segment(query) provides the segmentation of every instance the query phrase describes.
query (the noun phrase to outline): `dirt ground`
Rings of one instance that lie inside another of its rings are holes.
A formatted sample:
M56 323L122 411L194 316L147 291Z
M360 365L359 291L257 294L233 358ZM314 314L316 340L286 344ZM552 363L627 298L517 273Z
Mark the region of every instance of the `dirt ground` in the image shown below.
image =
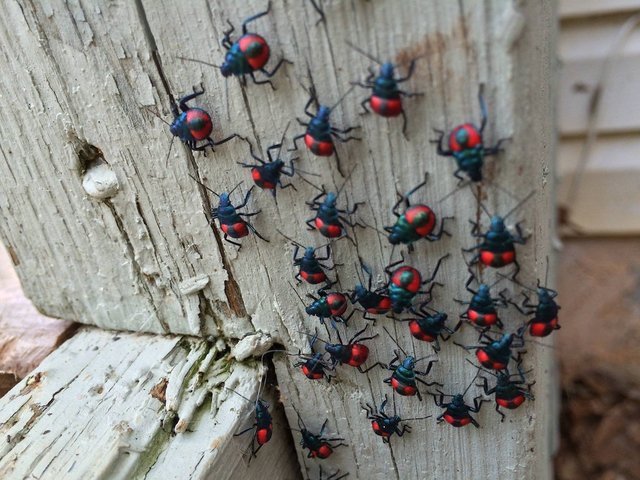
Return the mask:
M561 367L562 403L560 423L562 436L560 449L556 458L556 473L559 480L589 479L598 480L621 480L640 479L640 242L637 238L621 239L566 239L560 257L558 289L560 293L558 300L562 307L560 318L562 327L557 336L557 353Z

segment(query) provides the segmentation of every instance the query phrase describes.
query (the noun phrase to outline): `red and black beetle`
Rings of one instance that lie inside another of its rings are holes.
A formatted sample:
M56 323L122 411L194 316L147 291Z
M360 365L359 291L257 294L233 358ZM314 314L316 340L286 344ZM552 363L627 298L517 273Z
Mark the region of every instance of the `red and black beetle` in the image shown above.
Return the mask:
M527 323L530 335L536 337L545 337L561 327L558 323L558 313L561 307L556 303L555 299L559 292L546 287L542 287L538 279L536 292L538 299L538 304L532 304L530 298L523 292L524 299L521 305L510 301L523 315L535 315ZM531 289L517 282L521 286L529 290Z
M394 270L394 267L404 262L404 258L387 266L385 270L389 278L388 287L388 293L392 303L392 309L394 313L402 313L404 310L411 309L413 300L417 294L422 293L429 295L431 298L431 292L436 285L442 286L443 284L434 281L443 260L451 254L446 254L439 259L430 277L424 280L418 270L410 266L402 266ZM422 286L431 283L430 287L426 290L420 290Z
M268 162L266 162L255 154L253 150L253 146L249 140L245 139L249 145L251 157L260 163L256 164L249 164L241 162L236 162L245 168L250 168L253 181L261 189L270 191L277 203L276 188L278 185L281 189L288 188L296 189L293 183L283 184L281 179L282 175L293 177L295 173L293 162L298 158L290 159L288 163L288 168L286 168L285 163L280 157L281 149L286 131L286 128L283 137L279 143L269 146L267 149ZM275 161L272 155L272 150L278 150Z
M233 75L238 77L243 85L246 85L246 75L249 75L255 84L269 84L275 91L275 87L269 79L274 75L285 62L291 64L293 63L283 57L270 73L264 68L270 57L270 48L266 40L261 36L255 33L248 32L247 25L252 22L270 13L271 4L269 0L267 10L246 18L242 24L242 35L235 43L231 39L231 35L236 28L227 20L230 28L223 32L223 38L221 44L227 51L223 64L219 66L200 60L182 57L177 57L183 60L193 61L220 69L223 76L227 77ZM257 80L254 74L257 70L261 72L268 78L265 80Z
M316 114L310 113L309 108L314 102L318 104L314 88L310 89L310 97L304 108L304 112L311 120L306 122L299 118L296 119L300 125L306 127L305 133L300 134L294 137L294 150L298 150L297 141L303 139L308 150L316 156L328 157L336 153L336 160L339 173L344 177L340 159L335 150L334 139L342 143L345 143L351 140L362 140L354 136L345 137L341 136L361 127L358 126L341 129L336 128L331 125L330 116L333 110L346 96L353 88L352 86L340 99L336 104L330 107L323 105L319 105Z
M439 130L435 130L439 135L438 139L433 142L437 144L437 154L444 156L453 156L457 163L457 169L454 173L455 177L462 181L464 180L460 173L461 171L466 173L472 181L477 182L482 180L482 169L484 161L484 157L491 155L495 155L501 151L500 147L503 140L499 140L494 147L486 148L483 143L483 132L487 122L487 110L482 91L484 87L481 85L478 96L480 105L481 115L481 124L479 128L469 122L458 126L450 133L448 140L448 151L443 148L442 143L445 133Z
M398 200L392 209L392 213L397 218L396 223L392 226L387 226L383 229L389 233L388 239L391 244L396 245L401 243L408 245L410 252L413 248L413 242L423 238L431 242L439 240L445 235L450 236L450 233L444 230L445 221L454 217L442 217L437 233L433 233L436 227L437 219L435 214L431 208L423 204L411 205L409 199L410 196L425 185L427 180L426 179L404 195L397 192ZM405 211L400 213L399 208L403 202L405 205Z
M343 294L339 292L326 292L323 288L318 291L319 299L309 294L308 296L314 300L312 303L305 308L306 313L310 315L319 317L321 323L324 324L324 319L327 318L331 319L332 325L335 329L335 322L338 321L346 324L353 314L353 312L345 317L343 315L346 311L348 306L347 297Z
M484 331L480 331L480 345L465 346L456 342L453 343L467 350L474 350L478 360L485 368L493 370L503 370L507 368L510 359L513 359L519 365L522 360L522 356L526 351L520 351L514 356L512 350L514 348L520 348L524 346L524 342L522 336L523 332L521 328L517 333L506 333L495 339L491 337Z
M387 290L386 285L373 291L372 280L372 271L363 261L359 256L360 267L364 273L368 276L368 287L363 286L364 281L361 278L359 284L355 286L354 290L349 293L349 298L352 304L358 303L364 310L363 318L375 322L376 319L369 315L383 315L389 312L392 307L392 302L390 297L386 294Z
M238 183L229 193L225 192L218 194L194 177L190 175L198 184L219 198L219 202L218 207L211 207L211 221L217 219L224 235L223 239L241 249L241 244L228 238L238 239L248 235L250 231L264 241L269 242L269 240L264 237L249 223L244 219L259 214L261 210L250 213L239 213L237 210L245 207L249 200L253 187L248 190L241 205L234 206L230 200L230 196L242 182Z
M477 376L476 376L462 394L451 395L445 394L442 391L438 390L439 395L433 395L436 406L446 409L441 415L437 417L437 423L444 421L456 428L463 427L469 424L473 424L476 428L480 427L479 423L471 416L471 413L478 413L484 400L481 395L473 398L473 406L467 405L464 401L464 396ZM451 402L445 402L445 396L451 397Z
M260 448L271 439L273 426L272 417L268 409L269 405L258 397L255 402L255 423L246 429L235 434L234 436L239 436L251 431L255 430L255 434L252 440L251 448L252 456L255 457ZM243 395L232 389L225 387L228 390L234 393L250 403L254 403ZM256 442L259 446L255 446Z
M301 279L312 285L314 285L325 282L328 287L333 284L328 278L325 271L335 270L336 266L328 267L320 262L331 259L331 248L329 244L318 247L306 247L287 236L278 229L277 230L281 235L292 243L295 247L293 254L293 265L299 268L297 273L294 278L300 283ZM316 256L316 252L325 247L325 253L323 257ZM298 256L300 249L304 250L303 256Z
M491 215L482 202L478 198L478 202L485 213L490 219L490 228L485 232L480 231L480 224L470 220L470 222L473 226L471 235L476 238L482 239L478 245L468 249L462 249L465 252L479 251L468 264L472 265L479 262L488 267L497 268L501 268L511 264L515 266L514 272L511 275L511 279L515 281L521 266L517 263L515 244L525 245L527 239L523 234L519 223L515 223L516 234L512 234L505 225L505 220L531 197L534 192L532 192L503 217L496 215Z
M414 71L416 59L411 60L408 69L407 76L399 78L395 78L395 70L396 66L390 62L383 62L374 57L357 46L347 42L348 45L356 51L381 66L378 76L369 68L369 74L364 83L356 82L351 83L372 91L371 95L362 101L361 105L366 113L370 113L366 106L367 102L375 113L383 117L390 117L403 116L403 133L406 138L407 118L402 103L402 97L410 97L423 95L423 93L412 93L406 92L400 89L399 84L405 82L410 79Z
M416 316L411 318L399 320L408 322L411 335L418 340L426 342L433 343L433 348L436 353L440 351L439 339L446 341L456 332L460 325L459 323L453 330L446 326L447 314L428 307L429 300L422 303L415 312Z
M411 432L411 426L404 424L400 427L400 421L419 420L430 418L431 416L403 419L396 414L394 402L394 416L388 416L384 411L388 399L386 394L385 398L377 411L375 407L368 403L360 406L367 412L367 417L371 422L372 428L375 434L382 437L383 442L390 443L390 438L394 433L401 437L406 433Z
M469 270L470 276L465 284L465 289L473 295L470 301L464 301L457 299L453 299L458 303L462 305L468 305L466 311L460 315L461 321L465 320L476 326L487 329L494 325L503 328L503 323L499 317L497 309L502 308L507 306L507 301L503 296L502 291L499 298L495 298L491 296L491 287L495 285L497 281L491 286L481 283L476 291L470 287L471 282L476 279L475 275ZM459 328L460 324L459 322L455 329Z
M427 386L437 385L442 387L442 383L434 382L429 383L418 377L428 375L434 363L438 363L438 359L430 360L425 371L419 371L415 369L416 364L430 357L424 357L416 359L412 356L408 355L386 328L382 327L399 349L394 351L394 356L388 365L379 362L375 365L366 370L367 371L379 364L382 368L392 371L392 375L383 381L391 386L396 393L403 396L417 396L421 402L422 397L417 387L417 381ZM400 356L401 351L405 358L399 364Z
M204 88L200 91L195 91L191 95L184 96L179 99L179 110L172 98L170 107L173 115L173 120L169 127L170 132L173 136L166 159L165 164L166 164L170 155L173 144L173 140L177 137L192 151L203 151L208 147L212 147L223 144L239 136L235 133L219 141L214 141L211 137L213 126L212 120L210 114L206 111L200 108L187 106L187 102L203 94ZM156 113L151 110L147 110L151 113L165 123L168 123ZM198 143L203 141L207 141L199 146Z
M347 446L347 444L343 443L344 438L334 437L336 438L325 438L323 436L328 420L327 418L323 423L319 433L315 434L308 430L300 415L296 410L298 421L299 431L302 437L300 443L301 447L310 450L306 458L312 458L325 459L332 455L334 449L340 446Z
M483 389L486 395L495 394L495 400L496 404L495 409L501 416L501 422L504 422L505 417L504 413L500 410L501 407L511 410L517 408L524 403L526 399L532 400L535 398L531 392L531 388L534 383L526 384L525 374L519 365L517 374L509 374L509 370L501 371L494 373L473 365L486 373L496 377L496 385L490 389L488 385L487 377L479 376L483 381L480 385Z
M355 244L354 240L349 236L343 224L345 224L353 228L356 226L363 226L346 218L346 216L354 214L358 207L363 203L356 203L350 210L337 208L337 198L345 184L336 193L332 192L327 192L322 188L320 193L310 201L305 203L316 213L315 217L309 219L305 222L311 230L316 230L326 237L332 239L347 237L351 242ZM320 201L323 196L324 200Z
M338 331L336 329L336 333L339 343L334 344L318 338L317 339L325 344L325 350L330 355L332 362L332 368L339 364L346 364L358 368L359 371L364 372L361 367L368 358L369 354L369 349L365 344L361 342L375 338L379 335L377 334L367 337L361 337L368 327L368 325L359 331L345 344L344 344ZM317 338L314 335L314 340Z

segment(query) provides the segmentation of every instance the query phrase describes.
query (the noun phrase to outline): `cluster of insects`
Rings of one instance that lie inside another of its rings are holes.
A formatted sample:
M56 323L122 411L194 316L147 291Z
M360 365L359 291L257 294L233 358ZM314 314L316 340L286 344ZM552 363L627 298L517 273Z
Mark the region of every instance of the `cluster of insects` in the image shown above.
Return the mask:
M303 131L292 138L294 152L300 139L312 155L336 158L337 168L346 181L336 192L313 185L320 192L308 202L310 217L305 224L327 240L321 246L305 245L279 231L293 246L294 281L317 289L307 303L299 296L308 317L315 317L326 333L301 332L309 338L308 351L284 352L295 357L294 366L311 382L334 380L342 368L356 368L361 374L376 368L388 372L384 382L390 389L377 404L365 403L361 407L375 434L389 443L394 434L400 437L411 432L410 422L432 418L455 427L480 426L474 416L491 395L502 422L507 412L534 398L522 361L527 343L533 338L546 337L559 328L556 292L539 281L534 289L519 281L518 247L528 242L519 222L510 230L505 221L532 196L524 197L505 215L491 214L476 194L477 203L490 222L486 230L478 220L472 221L470 247L461 252L470 273L465 285L468 298L456 300L460 305L457 322L450 322L450 315L433 307L439 270L451 254L440 257L429 273L422 272L404 257L384 267L385 282L375 285L373 270L366 259L358 258L357 269L363 276L351 289L341 291L333 287L337 284L336 265L328 266L336 240L346 238L355 244L349 229L368 227L353 218L360 204L342 207L340 195L351 173L345 177L334 145L360 139L351 135L357 126L339 128L330 120L333 109L357 86L370 92L361 102L363 110L385 117L402 117L402 132L406 135L407 117L402 100L422 94L405 92L400 86L412 77L417 59L410 60L407 75L398 77L396 64L380 61L354 45L350 46L380 66L379 72L371 70L363 82L353 81L350 90L333 106L320 104L312 88L303 111L307 118L297 120ZM240 249L241 239L251 234L268 242L249 221L261 211L245 211L255 186L277 197L277 190L296 186L286 181L301 173L293 159L286 161L281 158L288 125L279 142L266 148L266 160L255 153L249 140L249 152L255 163L237 162L249 170L254 184L238 203L231 200L238 185L228 191L218 193L193 176L194 181L217 197L218 203L210 212L212 221L217 219L224 240ZM481 88L479 96L481 124L463 123L447 133L438 129L434 142L437 155L454 158L459 189L482 184L485 157L500 154L502 141L486 147L483 133L489 117ZM391 209L396 222L380 232L392 246L405 246L410 254L419 241L436 242L450 235L446 226L454 218L440 216L429 206L414 200L427 183L427 178L401 195ZM223 76L237 76L244 86L248 77L255 83L273 86L271 79L288 60L281 58L271 71L266 69L271 50L265 38L249 30L250 23L270 13L270 5L265 11L247 18L242 24L242 35L233 41L233 26L223 33L222 45L228 51L219 69ZM466 389L444 391L444 385L429 379L443 345L463 327L478 332L475 344L449 342L474 354L476 374ZM212 118L205 110L187 104L203 94L204 89L179 99L179 109L174 104L170 132L192 150L201 151L240 137L236 133L219 140L212 139ZM408 345L402 346L385 325L382 329L397 347L388 362L369 362L371 342L381 335L371 331L369 323L350 335L346 333L356 311L374 326L382 317L407 326L412 339L432 347L433 355L418 358ZM346 439L327 434L327 420L316 430L309 428L296 410L300 442L310 458L327 459ZM255 423L237 435L253 432L251 452L254 457L272 436L273 423L268 405L259 396L255 401ZM431 396L438 410L434 414L408 418L397 413L396 398L415 397L420 401ZM495 288L500 281L508 280L523 290L521 302ZM511 305L525 318L513 329L501 316ZM484 283L481 271L496 269L498 279L491 284ZM348 476L337 471L326 477L320 469L321 478L338 479ZM318 3L310 0L323 21L325 17ZM465 398L472 387L480 389L475 397ZM389 394L392 398L393 414L389 412Z

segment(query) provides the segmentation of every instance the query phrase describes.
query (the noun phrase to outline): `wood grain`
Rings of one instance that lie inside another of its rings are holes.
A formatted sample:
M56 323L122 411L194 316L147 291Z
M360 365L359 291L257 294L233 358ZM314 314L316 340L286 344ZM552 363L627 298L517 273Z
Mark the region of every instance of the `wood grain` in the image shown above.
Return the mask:
M262 374L262 367L230 364L229 359L213 346L202 340L187 340L183 338L109 332L87 327L59 348L0 402L0 431L4 440L0 449L0 477L5 478L22 478L33 475L45 479L65 478L70 479L104 478L117 479L205 479L214 474L219 479L254 478L294 479L298 477L297 466L287 435L280 434L274 437L259 457L251 462L249 456L252 433L234 438L234 433L248 427L253 420L253 404L224 388L231 388L250 398L256 396ZM274 407L274 421L283 425L282 411ZM165 384L165 393L159 397L156 386ZM272 398L263 390L266 400Z

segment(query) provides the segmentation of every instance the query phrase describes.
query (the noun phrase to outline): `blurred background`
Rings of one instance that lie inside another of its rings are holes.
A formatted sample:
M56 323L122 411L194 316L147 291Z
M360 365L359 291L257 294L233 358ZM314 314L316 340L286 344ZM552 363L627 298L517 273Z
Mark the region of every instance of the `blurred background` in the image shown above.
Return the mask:
M561 480L584 478L608 480L640 479L640 282L640 90L640 0L561 0L558 45L559 70L558 113L559 142L557 152L558 190L558 289L560 293L562 327L555 340L561 372L562 405L560 414L561 444L556 459L556 476Z
M559 480L580 479L617 480L640 479L640 312L640 0L559 0L557 124L558 128L557 185L558 233L556 240L559 301L562 307L555 351L559 366L562 403L559 420L561 437L556 463L556 475ZM49 352L74 333L75 325L41 316L23 296L11 262L11 253L0 247L0 397L39 363Z

